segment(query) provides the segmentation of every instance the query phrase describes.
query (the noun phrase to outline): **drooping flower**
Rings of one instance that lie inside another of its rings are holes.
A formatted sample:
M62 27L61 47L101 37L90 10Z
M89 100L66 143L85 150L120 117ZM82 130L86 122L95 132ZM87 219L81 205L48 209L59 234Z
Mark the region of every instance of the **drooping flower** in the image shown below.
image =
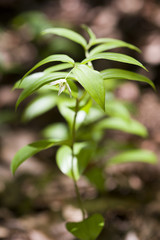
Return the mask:
M60 79L55 81L54 81L49 84L51 85L55 85L59 84L59 88L58 97L67 87L67 89L69 93L70 97L72 97L71 90L69 85L66 80L67 79Z

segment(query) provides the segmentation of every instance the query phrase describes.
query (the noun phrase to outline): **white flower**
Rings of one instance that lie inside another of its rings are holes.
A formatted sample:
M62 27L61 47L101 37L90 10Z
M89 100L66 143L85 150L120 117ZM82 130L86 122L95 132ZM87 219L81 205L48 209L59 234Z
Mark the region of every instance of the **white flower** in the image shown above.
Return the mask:
M69 93L70 97L72 97L71 92L70 86L69 85L66 80L67 79L61 79L54 81L49 84L51 85L55 85L59 84L59 88L58 97L67 87L67 89Z

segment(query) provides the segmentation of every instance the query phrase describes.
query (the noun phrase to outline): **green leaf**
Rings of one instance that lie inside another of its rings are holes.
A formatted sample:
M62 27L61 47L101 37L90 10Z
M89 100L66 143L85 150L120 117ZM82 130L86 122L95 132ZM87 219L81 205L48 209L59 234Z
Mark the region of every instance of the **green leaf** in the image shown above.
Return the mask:
M45 14L39 11L35 11L35 10L33 11L29 11L23 12L19 14L17 14L15 18L13 18L12 22L14 25L14 29L18 30L17 29L17 26L19 30L20 29L25 25L28 30L28 34L30 35L31 39L35 39L39 38L40 32L47 28L51 27L52 25L51 21L48 18Z
M84 102L82 99L82 104L79 109L79 111L83 111L87 113L88 114L92 106L92 102L93 103L91 98L88 98L90 99L86 99L88 100Z
M134 80L147 83L153 87L154 90L155 88L155 86L153 82L148 78L140 74L125 70L113 68L112 69L108 69L101 71L102 77L103 75L104 80L111 80L112 78L115 79L121 79Z
M55 123L48 126L42 131L43 136L46 138L50 138L57 139L61 140L69 138L68 137L68 130L66 124L59 122L60 123Z
M88 179L98 190L102 192L103 190L104 192L105 186L105 178L103 174L103 170L102 168L94 167L90 169L89 168L89 172L88 170L86 174L85 174Z
M78 150L76 156L78 160L78 166L80 174L84 173L83 172L86 168L88 164L94 155L96 147L94 143L88 144L86 142L86 145L82 145L84 144L79 145L79 149L76 150ZM83 143L85 144L85 142Z
M119 89L119 85L120 87L124 82L125 84L125 80L121 79L109 79L108 80L112 80L110 81L104 81L105 90L108 92L114 92L118 87ZM107 80L108 79L105 79L103 80Z
M23 162L37 153L41 151L49 148L53 146L58 145L67 144L67 141L60 141L54 140L50 139L52 140L42 140L35 142L32 143L25 146L18 151L15 155L13 159L11 165L11 169L13 175L17 169Z
M60 97L59 101L57 103L58 109L61 114L67 122L71 130L72 128L72 126L75 113L71 108L75 106L75 101L72 100L74 99L68 99L68 101L66 101L66 98L64 98Z
M56 72L56 71L68 69L73 67L73 64L69 63L61 63L63 64L59 64L49 67L43 71L46 73Z
M90 28L84 24L83 23L82 27L88 34L90 38L90 41L93 42L96 38L96 37L92 30L90 29L92 28Z
M38 73L34 73L30 75L23 79L22 83L21 80L17 81L14 85L13 90L16 89L22 89L26 88L31 84L34 82L38 81L38 79L39 79L45 75L45 73L43 72L36 72Z
M90 56L86 58L82 61L82 64L85 64L89 62L94 60L103 59L115 61L122 62L130 64L136 65L141 67L147 71L147 70L140 62L133 58L127 55L118 53L113 53L107 52L109 53L101 53Z
M124 43L128 45L128 48L135 50L140 53L142 51L134 45L128 43L118 39L110 38L98 38L93 41L91 46L98 45L96 44L110 43L111 42L117 44L115 43L119 44L117 43L121 44L119 43Z
M136 50L137 52L141 52L140 49L139 49L133 45L120 40L112 39L108 38L106 42L95 47L90 51L90 55L94 55L94 54L102 52L113 49L114 48L125 47L129 48L133 50ZM97 40L99 40L98 38Z
M73 179L78 180L80 176L80 173L78 167L78 161L76 157L73 158L73 163L72 160L72 151L70 147L68 146L63 146L59 148L56 155L56 161L59 168L64 174ZM73 172L72 170L73 168Z
M58 96L53 93L48 93L50 94L41 95L36 98L30 103L29 104L26 108L23 114L23 120L30 120L42 114L43 114L51 109L56 106Z
M75 237L80 239L81 240L95 240L98 236L102 230L104 226L104 218L99 214L94 214L92 215L86 219L80 222L68 222L66 225L67 230L72 233Z
M67 75L67 73L61 72L56 72L54 73L46 74L39 78L33 79L35 80L31 82L31 81L28 82L28 86L26 81L25 85L27 86L21 93L16 103L16 109L23 100L32 94L40 88L46 84L47 84L57 79L65 78Z
M85 120L85 123L90 124L91 124L95 121L96 121L101 118L105 116L103 111L100 109L95 105L93 105L88 114Z
M59 148L57 152L56 157L57 164L59 168L62 172L68 176L73 179L78 180L82 173L86 167L90 159L93 154L93 147L85 142L81 142L83 143L75 143L74 147L74 151L75 155L73 159L73 163L72 162L72 151L70 147L68 146L63 146ZM73 175L74 172L74 177Z
M144 162L152 164L155 164L157 162L157 158L155 154L152 152L148 150L138 149L139 150L135 149L137 150L132 150L124 152L125 153L120 153L120 154L108 160L107 165L120 164L120 163L135 162Z
M96 102L98 104L99 104L102 109L105 110L105 92L103 80L100 73L99 72L94 70L87 66L82 64L78 64L73 70L74 75L77 80L84 88Z
M102 129L109 129L120 130L129 133L138 135L142 137L146 137L147 135L147 131L145 127L137 121L132 119L126 120L121 118L111 117L112 118L105 119L101 121L94 127L96 131L98 129L104 130Z
M50 28L45 30L41 33L44 34L56 34L56 35L64 37L69 39L80 44L81 45L85 48L87 44L86 40L79 34L69 29L61 28Z
M74 63L74 60L68 56L64 54L56 54L54 55L48 56L48 57L44 59L39 62L32 68L22 77L21 81L22 83L23 79L36 69L41 66L47 63L52 62L58 61L62 62L66 62L72 64L73 67Z
M110 100L106 100L106 111L105 109L106 114L112 117L117 117L124 118L126 120L130 120L130 115L128 110L125 106L120 100L112 99Z

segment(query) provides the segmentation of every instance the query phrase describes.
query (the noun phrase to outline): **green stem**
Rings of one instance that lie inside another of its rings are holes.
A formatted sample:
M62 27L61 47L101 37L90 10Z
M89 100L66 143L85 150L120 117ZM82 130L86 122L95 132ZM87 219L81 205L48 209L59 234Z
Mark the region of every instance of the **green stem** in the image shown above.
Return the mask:
M77 197L81 211L82 212L83 220L85 219L85 212L82 201L79 190L76 179L74 172L74 159L75 155L74 151L74 147L76 135L76 120L78 112L79 101L77 98L76 100L75 112L72 128L72 142L71 146L72 152L72 168L71 168L73 180L74 181L74 185Z
M87 49L86 48L85 54L86 58L89 56L89 53ZM93 66L92 62L88 62L88 67L89 65L92 69L93 67Z
M74 183L74 185L77 197L79 204L82 214L83 220L85 219L85 211L83 205L83 204L79 190L76 179L74 172L74 156L75 158L74 146L76 139L76 120L78 112L79 102L83 99L86 94L86 90L79 99L77 97L76 101L75 112L72 128L72 136L71 134L72 140L71 148L72 150L72 169L71 167L72 176ZM88 49L85 49L85 53L86 57L90 55L89 54ZM93 66L91 62L89 62L88 65L93 68Z

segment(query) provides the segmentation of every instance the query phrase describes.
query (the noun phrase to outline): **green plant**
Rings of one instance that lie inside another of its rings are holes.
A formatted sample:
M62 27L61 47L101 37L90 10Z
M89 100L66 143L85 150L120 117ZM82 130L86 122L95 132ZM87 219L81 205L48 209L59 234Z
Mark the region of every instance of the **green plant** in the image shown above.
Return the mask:
M138 48L132 45L122 41L108 38L101 38L97 39L92 31L88 27L84 26L90 38L88 42L79 34L71 30L62 28L56 28L46 29L42 34L55 34L69 39L81 45L84 49L85 57L82 62L76 62L70 57L64 54L57 54L49 56L38 63L30 70L26 73L22 79L15 84L14 88L21 88L23 89L16 103L16 109L22 101L33 93L37 94L35 98L27 107L24 113L24 118L29 120L36 117L54 107L57 106L61 115L63 116L67 124L62 123L54 124L46 128L43 132L46 139L34 142L24 147L17 152L11 164L11 169L13 174L24 161L42 150L55 146L59 146L56 157L57 165L62 172L73 180L77 197L82 214L82 221L74 223L67 223L66 227L73 235L82 240L93 240L97 238L104 226L104 219L101 215L96 213L88 217L84 208L77 184L78 179L84 174L101 192L104 188L103 169L104 165L97 166L100 157L103 153L105 148L102 143L102 139L104 135L104 130L109 129L115 129L145 137L147 136L147 131L145 127L137 121L132 119L128 109L125 103L115 98L113 91L118 85L117 81L128 80L134 80L147 83L155 88L153 82L145 76L130 71L119 69L106 69L100 72L94 69L92 62L99 59L103 59L136 65L146 70L146 69L140 62L133 58L124 54L104 51L119 47L126 47L136 51L141 52ZM143 161L151 163L156 163L155 155L150 151L133 148L117 155L107 161L106 165L135 161ZM36 73L32 73L34 70L43 65L52 62L62 62L47 68L43 71ZM87 168L91 162L91 167Z

